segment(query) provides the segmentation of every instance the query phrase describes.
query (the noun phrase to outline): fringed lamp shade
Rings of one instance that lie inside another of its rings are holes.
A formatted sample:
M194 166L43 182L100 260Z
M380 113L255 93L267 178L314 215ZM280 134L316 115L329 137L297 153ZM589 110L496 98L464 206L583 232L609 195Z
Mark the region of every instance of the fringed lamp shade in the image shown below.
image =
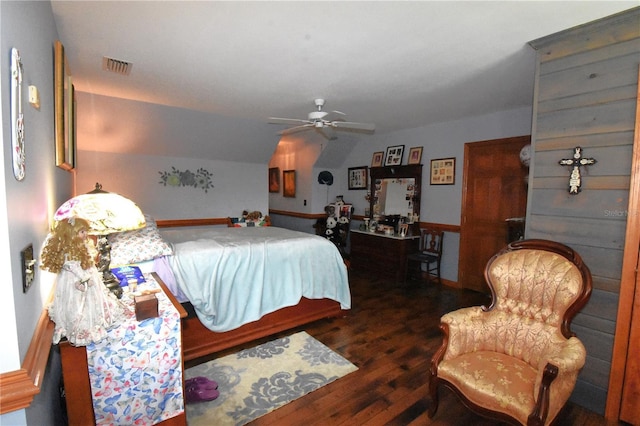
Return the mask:
M58 221L72 217L78 217L89 221L91 229L87 232L92 235L104 235L138 229L145 226L145 219L139 207L132 201L120 195L102 191L98 184L96 190L86 194L82 194L70 199L60 206L54 216L54 220Z

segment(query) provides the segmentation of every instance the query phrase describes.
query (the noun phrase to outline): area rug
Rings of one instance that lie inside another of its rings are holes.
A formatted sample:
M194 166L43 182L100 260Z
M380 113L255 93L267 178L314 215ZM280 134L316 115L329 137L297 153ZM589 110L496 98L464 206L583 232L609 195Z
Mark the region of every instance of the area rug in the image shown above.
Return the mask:
M190 368L185 371L185 380L195 377L202 376L218 383L219 396L214 400L210 401L190 403L186 405L187 419L189 426L210 425L243 425L352 372L358 370L356 366L305 332L300 332L290 336L282 338Z

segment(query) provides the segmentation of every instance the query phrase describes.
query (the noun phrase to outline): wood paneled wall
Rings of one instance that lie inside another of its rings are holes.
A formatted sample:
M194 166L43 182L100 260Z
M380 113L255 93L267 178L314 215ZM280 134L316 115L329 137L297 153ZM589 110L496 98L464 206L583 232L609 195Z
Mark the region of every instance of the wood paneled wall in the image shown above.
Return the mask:
M526 238L545 238L565 243L579 252L592 272L594 289L590 302L575 319L572 328L587 347L587 363L579 378L571 400L603 415L605 408L618 302L627 214L638 83L638 67L640 63L640 7L531 42L538 55L532 138L533 152L528 198ZM558 165L559 160L571 157L576 146L582 147L584 157L594 157L598 163L582 168L582 192L571 196L568 191L570 167Z

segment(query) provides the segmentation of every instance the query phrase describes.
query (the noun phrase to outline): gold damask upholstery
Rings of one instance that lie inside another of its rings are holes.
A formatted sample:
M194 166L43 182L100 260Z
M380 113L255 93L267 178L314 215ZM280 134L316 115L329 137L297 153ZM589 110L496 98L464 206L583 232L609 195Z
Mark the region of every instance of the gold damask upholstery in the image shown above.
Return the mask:
M491 306L465 308L443 315L440 327L444 335L443 343L431 360L430 377L430 396L432 401L428 416L433 417L438 409L438 387L441 383L454 391L469 408L482 415L515 424L548 425L553 421L573 391L578 374L586 359L586 349L570 329L571 318L587 303L591 293L592 283L590 271L576 252L562 244L544 240L520 240L512 243L491 258L485 268L485 277L492 294Z

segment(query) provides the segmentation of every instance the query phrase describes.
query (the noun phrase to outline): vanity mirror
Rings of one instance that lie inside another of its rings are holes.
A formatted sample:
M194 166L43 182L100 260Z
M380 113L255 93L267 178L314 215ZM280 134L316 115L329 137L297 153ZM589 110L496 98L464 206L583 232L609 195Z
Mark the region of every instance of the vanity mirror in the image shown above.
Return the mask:
M419 216L420 212L420 187L422 179L422 164L415 165L380 167L370 168L370 210L371 218L374 219L378 216L389 218L390 217L404 217L408 218L408 222L412 222L414 218Z
M422 181L422 164L399 166L377 167L370 168L369 198L370 202L369 214L370 218L365 218L365 227L361 230L352 230L350 234L350 253L351 267L377 276L384 276L399 282L403 282L406 274L407 255L418 250L419 244L419 224L416 219L420 213L420 192Z

